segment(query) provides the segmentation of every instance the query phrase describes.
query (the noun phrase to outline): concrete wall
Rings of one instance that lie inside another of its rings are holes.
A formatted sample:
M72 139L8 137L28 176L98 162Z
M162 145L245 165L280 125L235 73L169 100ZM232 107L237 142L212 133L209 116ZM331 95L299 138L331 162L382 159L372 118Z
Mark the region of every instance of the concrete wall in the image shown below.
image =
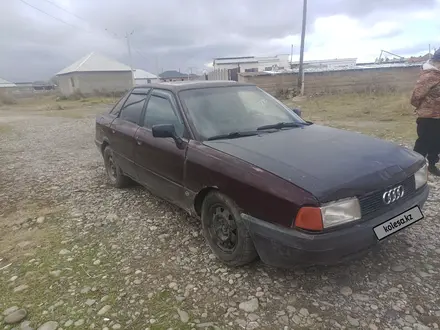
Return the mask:
M411 67L386 67L380 68L317 72L306 72L304 79L304 91L306 95L336 93L366 92L383 91L407 91L412 89L417 79L420 72L420 66L415 66ZM296 88L297 78L297 73L290 73L273 75L265 74L240 73L239 76L239 82L244 82L253 83L273 95L277 95L280 90L284 90Z
M229 80L229 78L228 69L217 69L208 73L208 80Z
M62 94L67 96L73 94L76 90L84 95L89 95L98 92L122 92L129 89L133 86L132 75L128 70L127 72L81 72L71 73L59 76L58 77L59 89Z

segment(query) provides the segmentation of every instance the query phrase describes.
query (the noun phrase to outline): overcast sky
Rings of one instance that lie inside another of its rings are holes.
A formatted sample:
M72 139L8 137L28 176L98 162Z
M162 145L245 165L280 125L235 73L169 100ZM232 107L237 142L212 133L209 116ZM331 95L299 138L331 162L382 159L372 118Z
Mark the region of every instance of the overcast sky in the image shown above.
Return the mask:
M175 70L199 72L215 57L233 56L289 54L294 43L294 60L298 57L302 14L302 0L59 0L0 0L0 77L12 81L44 80L93 50L129 65L129 59L124 33L134 31L131 37L134 67L155 73L165 70ZM427 53L429 43L434 47L440 47L440 0L309 0L305 59L317 59L355 57L360 61L374 60L383 49L405 56ZM33 6L59 19L52 18L28 5Z

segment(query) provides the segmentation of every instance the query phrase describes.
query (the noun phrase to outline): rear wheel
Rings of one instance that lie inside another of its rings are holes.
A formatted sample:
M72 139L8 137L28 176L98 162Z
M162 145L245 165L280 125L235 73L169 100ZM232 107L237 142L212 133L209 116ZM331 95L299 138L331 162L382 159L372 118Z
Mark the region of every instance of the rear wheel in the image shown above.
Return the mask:
M113 186L117 188L122 188L128 186L130 179L123 174L120 168L116 163L113 156L113 151L108 145L104 150L103 155L104 159L104 163L109 183Z
M241 266L249 263L255 260L258 256L249 233L240 215L238 208L231 199L217 191L212 191L205 198L202 207L202 225L203 233L211 249L214 253L221 261L230 266Z

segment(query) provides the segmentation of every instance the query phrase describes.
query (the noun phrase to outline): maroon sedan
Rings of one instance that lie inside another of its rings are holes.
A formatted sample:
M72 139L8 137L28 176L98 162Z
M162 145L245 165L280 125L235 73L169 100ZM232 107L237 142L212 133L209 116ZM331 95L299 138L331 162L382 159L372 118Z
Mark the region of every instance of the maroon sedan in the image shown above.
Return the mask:
M96 122L96 143L103 156L106 170L110 183L116 187L123 187L131 180L139 182L153 193L175 204L201 220L204 236L215 255L228 265L237 266L248 263L259 257L266 263L277 266L287 266L307 263L318 264L332 264L360 254L382 240L424 218L421 209L428 197L426 161L419 154L395 144L352 132L322 126L303 120L300 115L254 85L226 81L220 82L190 82L151 84L134 88L121 98L109 113L99 116Z

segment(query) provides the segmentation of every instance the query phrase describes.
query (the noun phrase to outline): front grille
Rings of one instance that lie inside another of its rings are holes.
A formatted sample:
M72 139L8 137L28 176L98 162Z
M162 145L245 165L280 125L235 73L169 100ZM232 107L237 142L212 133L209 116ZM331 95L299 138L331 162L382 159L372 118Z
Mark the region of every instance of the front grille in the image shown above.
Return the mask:
M361 207L362 217L363 217L377 211L384 211L389 208L391 208L398 204L407 200L414 196L416 191L415 186L415 179L413 175L402 182L393 185L377 191L369 193L359 197L360 207ZM384 192L390 189L399 185L403 185L404 189L404 196L396 202L389 205L384 204L382 197Z

